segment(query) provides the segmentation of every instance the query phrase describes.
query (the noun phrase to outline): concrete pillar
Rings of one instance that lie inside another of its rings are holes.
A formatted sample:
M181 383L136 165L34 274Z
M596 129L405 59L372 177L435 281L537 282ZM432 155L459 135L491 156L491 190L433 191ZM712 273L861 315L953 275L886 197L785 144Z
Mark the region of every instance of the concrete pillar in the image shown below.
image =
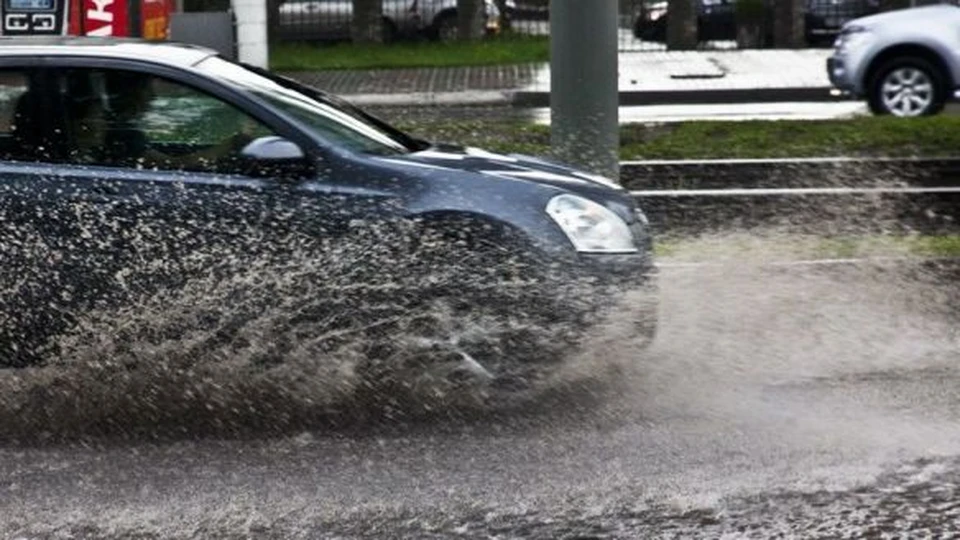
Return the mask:
M243 62L262 68L268 68L268 32L266 0L231 0L231 4L234 11L236 22L237 49L238 59Z
M619 176L618 61L618 0L550 0L551 63L551 142L554 155L569 163L614 178Z

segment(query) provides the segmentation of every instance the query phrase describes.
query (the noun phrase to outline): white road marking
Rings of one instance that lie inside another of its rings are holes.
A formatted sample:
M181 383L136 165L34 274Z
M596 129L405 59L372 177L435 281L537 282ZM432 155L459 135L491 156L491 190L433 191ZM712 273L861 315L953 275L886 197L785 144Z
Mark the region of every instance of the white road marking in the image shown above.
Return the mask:
M866 264L911 263L931 262L950 263L960 262L960 258L952 257L868 257L864 258L846 258L812 259L773 261L756 264L760 267L789 267L822 266L857 265ZM727 261L679 262L659 262L655 263L656 268L668 269L705 268L743 265L742 261L735 259Z
M899 187L861 188L851 187L801 188L746 188L687 190L646 190L630 191L631 195L637 197L740 197L763 196L804 195L859 195L882 194L929 194L960 193L960 187L915 187L905 186Z
M899 163L904 162L955 161L960 162L960 158L952 157L936 158L914 157L808 157L806 158L771 158L749 159L745 158L731 159L676 160L628 160L619 162L622 167L639 166L686 165L743 165L754 164L758 165L803 164L847 164L887 162Z

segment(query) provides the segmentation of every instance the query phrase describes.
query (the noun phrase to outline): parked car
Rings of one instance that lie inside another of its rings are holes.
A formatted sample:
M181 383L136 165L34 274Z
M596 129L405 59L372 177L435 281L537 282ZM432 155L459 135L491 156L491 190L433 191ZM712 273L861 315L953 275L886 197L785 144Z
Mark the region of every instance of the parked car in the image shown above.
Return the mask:
M511 19L528 20L549 20L549 0L508 0L505 4L507 14Z
M630 328L641 341L652 337L657 311L631 294L651 298L655 282L647 220L629 193L607 179L537 158L494 153L419 140L330 95L266 71L228 61L210 50L186 45L94 38L21 38L0 41L0 247L0 366L20 366L59 358L66 337L103 323L116 326L78 344L113 338L138 350L158 350L136 341L138 321L145 340L194 336L179 348L196 349L195 331L208 329L211 342L261 351L275 346L261 324L254 342L234 336L263 315L281 318L266 327L286 336L290 348L317 346L317 336L347 340L352 352L382 359L393 356L385 350L420 332L495 376L508 366L558 365L617 308L623 308L617 329ZM469 340L486 324L499 332L513 327L520 336L503 337L492 347ZM375 347L361 340L366 335L383 337L389 325L402 325L386 343ZM442 325L424 322L443 313L445 325L467 317L468 322L444 336ZM362 311L380 318L350 327ZM176 299L197 280L196 297ZM257 298L243 296L249 287L265 292ZM259 359L259 370L283 359ZM165 318L190 321L171 326Z
M870 13L874 13L878 8L877 0L808 0L805 13L805 39L810 45L829 44L837 34L843 22ZM735 0L700 0L697 5L698 41L736 41L737 33L736 10ZM634 33L637 38L645 41L666 42L667 20L668 22L667 1L645 3L635 20ZM767 19L765 42L772 42L772 13Z
M732 40L736 39L736 28L734 4L731 0L698 0L697 5L697 30L698 41L704 42L709 41ZM634 33L637 38L644 41L665 42L669 17L667 1L645 3L635 21L634 28Z
M818 45L829 45L835 39L844 23L853 19L878 12L880 8L879 0L808 0L805 23L807 43Z
M353 0L284 0L279 7L279 27L281 36L285 39L308 40L345 40L350 38L353 13ZM455 39L457 35L457 0L383 0L382 39L387 42L399 37L423 36L444 41ZM499 32L500 12L493 0L485 0L485 26L488 33Z
M947 100L953 98L960 84L960 7L953 5L937 5L894 11L858 19L846 23L836 41L833 54L827 61L827 72L833 86L857 98L866 99L872 113L910 117L936 114L942 110Z

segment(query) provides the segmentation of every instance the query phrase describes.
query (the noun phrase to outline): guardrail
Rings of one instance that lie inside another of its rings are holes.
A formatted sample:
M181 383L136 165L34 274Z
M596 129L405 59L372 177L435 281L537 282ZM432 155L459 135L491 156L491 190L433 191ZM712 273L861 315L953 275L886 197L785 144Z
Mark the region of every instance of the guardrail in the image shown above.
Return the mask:
M641 206L658 232L688 234L713 230L776 227L801 232L820 233L912 231L939 232L960 230L960 159L902 159L817 158L809 159L674 161L629 161L621 164L622 184L641 201Z

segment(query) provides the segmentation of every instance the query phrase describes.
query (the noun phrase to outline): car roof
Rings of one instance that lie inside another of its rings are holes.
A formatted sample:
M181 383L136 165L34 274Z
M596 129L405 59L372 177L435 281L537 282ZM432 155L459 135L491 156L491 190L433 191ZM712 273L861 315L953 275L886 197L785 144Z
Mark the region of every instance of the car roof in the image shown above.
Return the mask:
M14 56L77 56L137 60L183 67L187 67L195 65L204 59L219 54L214 50L198 46L174 42L152 41L130 38L82 37L70 36L37 36L33 37L0 37L0 58Z

